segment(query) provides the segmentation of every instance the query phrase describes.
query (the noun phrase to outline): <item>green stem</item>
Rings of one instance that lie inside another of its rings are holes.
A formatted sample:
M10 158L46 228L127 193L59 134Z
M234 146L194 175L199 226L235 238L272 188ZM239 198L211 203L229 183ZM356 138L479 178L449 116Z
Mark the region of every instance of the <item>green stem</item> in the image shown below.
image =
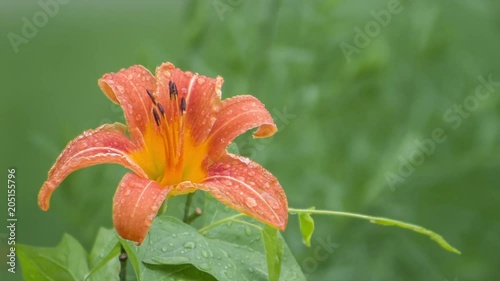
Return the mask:
M199 233L203 234L210 229L217 226L229 221L232 221L239 217L246 216L242 214L238 214L236 215L230 216L210 224L200 229L199 228Z
M124 245L120 245L121 248L119 257L120 263L119 281L126 281L126 268L128 256L123 246Z
M299 209L289 208L288 211L291 214L297 214L304 213L308 214L327 215L350 217L368 220L372 223L388 226L396 226L407 229L426 235L430 238L436 242L443 248L449 251L457 254L461 254L460 251L453 247L440 235L434 232L417 225L407 223L396 220L379 217L369 216L365 215L346 212L333 211L325 210L303 209Z
M192 202L193 201L194 193L190 193L186 195L188 196L187 197L186 202L184 209L184 214L183 221L186 223L188 223L189 217L190 216L189 213Z

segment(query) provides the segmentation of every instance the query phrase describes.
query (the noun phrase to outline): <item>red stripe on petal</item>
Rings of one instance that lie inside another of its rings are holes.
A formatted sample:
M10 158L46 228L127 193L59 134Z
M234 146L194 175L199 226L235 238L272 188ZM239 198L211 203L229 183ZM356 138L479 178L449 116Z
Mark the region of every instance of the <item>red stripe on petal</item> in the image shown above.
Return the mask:
M155 92L156 86L156 80L148 70L142 66L137 65L122 70L117 73L109 73L104 75L98 82L101 89L113 102L120 104L124 112L128 128L134 140L139 141L143 141L143 134L149 124L155 124L152 113L153 103L145 90Z
M216 120L216 116L221 106L221 89L223 82L223 78L219 76L215 79L202 76L195 76L190 83L186 100L187 106L186 120L188 128L196 145L206 140Z
M123 178L119 185L114 197L113 210L113 220L116 231L121 237L141 244L145 237L157 213L168 193L170 189L161 187L158 183L138 176L132 173L128 173Z
M42 210L47 210L50 205L50 198L53 192L68 175L79 169L98 164L107 163L113 163L120 164L140 175L145 176L144 172L131 158L129 153L137 148L135 145L124 133L126 128L123 124L116 123L114 124L107 124L100 127L95 130L88 130L70 142L59 156L49 172L47 181L43 185L38 196L38 204Z
M210 145L209 150L211 159L216 159L218 156L223 155L226 148L236 137L252 128L259 127L257 131L252 135L256 138L260 138L272 136L277 130L277 128L272 117L263 104L255 97L247 95L242 95L230 98L223 101L215 123L210 133Z
M210 166L206 180L197 186L198 188L209 192L220 201L232 208L240 212L248 215L258 220L276 227L281 230L285 229L288 217L288 205L285 193L277 179L268 171L258 164L247 158L231 154L227 154L218 161Z
M177 68L172 63L165 63L157 68L156 75L158 83L157 87L161 97L162 103L166 104L167 115L170 121L176 116L172 116L172 112L176 112L180 114L177 108L171 108L174 106L179 108L182 97L184 97L186 102L186 115L185 113L186 122L185 126L187 127L195 143L198 144L204 141L207 137L215 121L215 118L221 104L221 89L223 82L223 78L219 76L215 79L195 74L189 71L185 72ZM169 81L175 82L179 95L177 103L173 103L169 102Z

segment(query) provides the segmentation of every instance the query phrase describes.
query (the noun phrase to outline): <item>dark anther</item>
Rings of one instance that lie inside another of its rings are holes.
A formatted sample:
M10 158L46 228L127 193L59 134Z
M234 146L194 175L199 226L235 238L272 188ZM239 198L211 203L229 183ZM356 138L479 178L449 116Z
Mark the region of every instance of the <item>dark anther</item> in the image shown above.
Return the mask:
M180 105L180 109L183 114L186 110L186 102L185 97L182 97L181 100Z
M177 88L175 83L171 81L169 81L169 89L170 97L171 99L176 98L177 98L178 92L177 93Z
M165 111L163 107L160 103L157 103L157 106L162 116L165 116Z
M152 92L148 89L146 89L146 91L148 95L154 104L156 104L156 101L154 96Z
M153 113L155 121L158 127L160 124L160 118L157 111L155 110L157 109L153 109Z

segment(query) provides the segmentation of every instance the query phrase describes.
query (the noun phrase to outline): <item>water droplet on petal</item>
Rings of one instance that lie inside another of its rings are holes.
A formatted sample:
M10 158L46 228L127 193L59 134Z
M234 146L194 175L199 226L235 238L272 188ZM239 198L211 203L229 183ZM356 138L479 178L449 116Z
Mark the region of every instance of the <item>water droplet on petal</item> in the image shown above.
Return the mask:
M261 193L262 198L274 209L278 209L279 208L279 204L276 199L266 192L262 194Z
M127 196L129 196L131 192L131 190L129 189L127 189L124 195Z
M252 197L247 197L245 200L245 204L250 208L252 208L256 206L257 206L257 204L255 200L256 199L250 198Z

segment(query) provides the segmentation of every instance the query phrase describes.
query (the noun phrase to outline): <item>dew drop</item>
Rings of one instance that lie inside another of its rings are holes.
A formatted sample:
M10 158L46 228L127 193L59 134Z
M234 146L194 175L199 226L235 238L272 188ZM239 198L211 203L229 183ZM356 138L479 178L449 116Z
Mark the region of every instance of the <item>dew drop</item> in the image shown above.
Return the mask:
M194 249L196 245L195 244L194 242L187 242L184 244L184 248L190 249Z
M279 205L276 199L266 192L262 194L261 193L262 198L274 209L278 209L279 207Z
M208 255L207 251L203 250L202 251L202 256L206 258L208 257Z
M127 189L124 195L127 196L129 196L131 192L131 190L129 189Z
M167 247L163 247L160 249L164 252L168 251L167 250Z
M203 263L199 265L200 269L205 270L206 270L210 269L210 267L207 263Z
M169 243L169 246L173 247L175 245L173 243Z
M247 197L245 200L245 204L250 208L252 208L256 206L257 206L257 204L255 200L256 199L250 198L252 197Z

